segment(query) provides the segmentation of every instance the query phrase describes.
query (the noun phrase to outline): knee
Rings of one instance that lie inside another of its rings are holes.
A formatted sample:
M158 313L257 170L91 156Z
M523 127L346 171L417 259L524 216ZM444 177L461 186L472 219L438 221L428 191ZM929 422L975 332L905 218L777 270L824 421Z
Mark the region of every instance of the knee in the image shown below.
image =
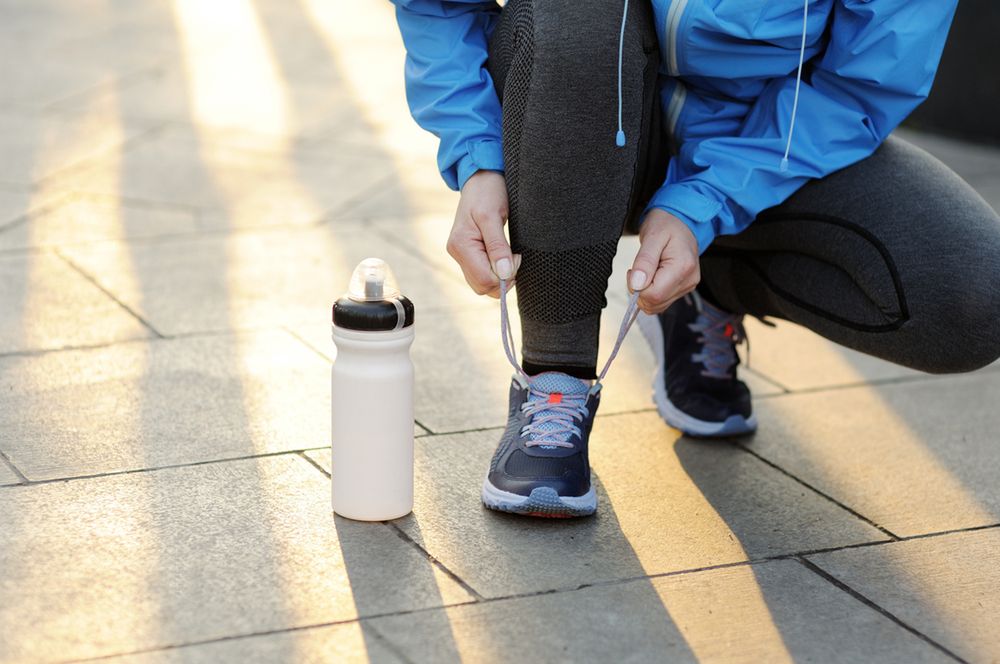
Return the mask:
M921 310L916 312L908 323L924 340L918 343L920 369L933 373L962 373L980 369L1000 359L1000 251L992 260L961 268L952 285L938 286L933 303L921 305Z
M536 64L562 78L580 78L593 84L593 76L612 75L616 72L622 5L614 3L592 3L582 4L577 0L519 0L513 7L531 26L532 49ZM651 10L646 3L635 2L630 4L624 39L625 66L644 59L635 56L657 50L657 41Z

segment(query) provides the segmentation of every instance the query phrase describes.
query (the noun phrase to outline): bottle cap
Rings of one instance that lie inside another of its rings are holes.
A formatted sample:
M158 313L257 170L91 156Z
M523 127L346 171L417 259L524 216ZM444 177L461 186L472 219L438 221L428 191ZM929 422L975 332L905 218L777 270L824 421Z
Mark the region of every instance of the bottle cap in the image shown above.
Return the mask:
M383 260L376 258L366 258L354 269L348 288L348 292L336 301L333 307L333 323L339 327L356 330L375 331L390 331L413 325L414 309L412 302L400 293L394 275L389 267Z

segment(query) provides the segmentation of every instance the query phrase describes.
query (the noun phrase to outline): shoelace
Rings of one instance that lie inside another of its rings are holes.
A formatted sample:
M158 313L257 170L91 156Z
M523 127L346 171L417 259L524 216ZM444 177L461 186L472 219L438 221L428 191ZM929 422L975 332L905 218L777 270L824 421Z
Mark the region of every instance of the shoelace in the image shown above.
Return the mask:
M710 306L705 306L699 303L698 308L699 315L695 322L687 325L692 331L701 334L697 341L702 344L702 352L691 355L692 361L702 363L705 368L700 372L703 376L720 379L731 379L738 359L735 346L747 339L741 316L727 313Z
M581 435L576 421L582 422L589 414L586 403L588 397L599 392L604 378L617 355L630 328L638 315L638 292L632 293L613 349L594 384L586 394L563 394L558 402L549 401L550 393L533 388L530 380L517 360L507 301L508 280L500 279L501 334L507 359L529 389L529 399L521 405L522 412L532 415L531 422L521 429L521 435L530 437L525 446L540 446L573 447L573 444L555 437L560 434ZM532 395L540 397L533 401L529 400ZM541 428L544 423L549 426Z
M533 388L529 385L529 399L522 404L521 410L532 417L530 423L522 428L520 434L529 438L524 444L529 447L535 446L574 447L572 443L558 436L568 433L567 438L575 434L579 437L582 433L576 422L582 422L589 414L586 406L587 394L562 394L560 402L552 404L549 400L550 394ZM537 400L530 400L530 396L537 396Z

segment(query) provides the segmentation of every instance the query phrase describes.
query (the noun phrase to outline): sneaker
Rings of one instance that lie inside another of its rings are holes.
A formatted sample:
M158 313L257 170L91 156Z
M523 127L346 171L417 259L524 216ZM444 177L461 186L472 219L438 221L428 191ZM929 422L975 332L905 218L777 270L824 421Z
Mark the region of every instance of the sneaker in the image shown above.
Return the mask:
M528 378L515 373L510 389L508 422L492 461L482 489L482 503L491 509L537 517L578 517L593 514L596 509L596 493L591 484L588 450L588 440L599 401L599 390L592 390L588 383L560 372L545 372Z
M741 316L728 313L708 303L695 291L673 304L664 312L656 316L641 314L639 320L640 328L656 355L657 369L653 385L653 399L662 418L671 426L688 435L706 437L720 437L747 434L756 430L756 419L753 414L749 389L735 374L740 361L735 346L745 338Z

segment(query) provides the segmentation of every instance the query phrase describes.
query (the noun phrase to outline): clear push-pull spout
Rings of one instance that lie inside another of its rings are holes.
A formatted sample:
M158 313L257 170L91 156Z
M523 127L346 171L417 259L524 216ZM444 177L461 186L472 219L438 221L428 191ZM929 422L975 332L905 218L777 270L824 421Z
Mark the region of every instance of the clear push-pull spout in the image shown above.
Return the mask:
M348 296L353 300L360 302L373 302L398 299L400 292L395 277L390 268L383 260L376 258L367 258L357 265L352 275L348 290Z

